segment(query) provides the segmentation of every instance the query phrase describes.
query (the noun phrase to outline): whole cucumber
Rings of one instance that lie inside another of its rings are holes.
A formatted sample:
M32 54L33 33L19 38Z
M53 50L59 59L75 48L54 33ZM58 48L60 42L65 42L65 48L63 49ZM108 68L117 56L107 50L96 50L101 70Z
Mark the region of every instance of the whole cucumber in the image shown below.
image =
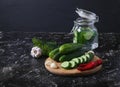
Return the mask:
M69 54L63 55L59 58L60 63L61 62L66 61L70 61L72 59L80 56L83 55L83 52L79 50L76 51Z
M59 48L59 52L62 54L67 54L71 52L75 51L81 48L82 48L83 45L82 44L74 43L68 43L61 45Z
M57 52L52 58L53 60L58 61L59 61L60 56L61 56L63 55L59 52Z
M56 48L50 52L49 55L50 58L53 58L54 55L59 52L59 48Z

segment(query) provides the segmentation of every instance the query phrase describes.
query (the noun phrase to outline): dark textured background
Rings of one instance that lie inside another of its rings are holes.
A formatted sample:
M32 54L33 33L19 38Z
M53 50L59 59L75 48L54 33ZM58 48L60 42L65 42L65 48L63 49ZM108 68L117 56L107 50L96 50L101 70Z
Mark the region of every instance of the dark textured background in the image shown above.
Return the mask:
M100 22L96 24L97 28L98 26L99 32L118 32L120 31L119 27L120 23L120 0L0 0L0 31L32 31L51 32L53 31L58 32L70 32L70 31L72 28L73 24L73 20L74 20L78 17L76 13L75 15L75 10L77 7L95 12L97 14L100 16Z
M36 37L49 41L53 40L57 42L58 44L62 44L67 42L71 42L72 40L72 34L62 33L52 33L28 32L3 32L5 33L0 32L0 87L120 87L120 34L112 33L100 33L99 36L99 48L98 48L94 51L97 56L103 59L103 67L100 72L98 72L95 74L87 76L81 76L83 77L77 76L78 77L66 76L60 76L52 74L45 69L44 64L45 61L47 57L45 56L41 57L38 59L33 58L30 54L31 49L33 46L31 39L36 36Z

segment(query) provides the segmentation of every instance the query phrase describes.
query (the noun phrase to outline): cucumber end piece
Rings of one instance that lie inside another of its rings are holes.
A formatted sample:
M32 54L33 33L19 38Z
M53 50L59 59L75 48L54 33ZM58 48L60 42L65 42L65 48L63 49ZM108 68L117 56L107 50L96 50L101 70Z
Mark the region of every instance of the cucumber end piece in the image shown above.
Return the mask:
M66 61L62 63L61 66L62 68L66 69L70 69L70 63L67 61Z

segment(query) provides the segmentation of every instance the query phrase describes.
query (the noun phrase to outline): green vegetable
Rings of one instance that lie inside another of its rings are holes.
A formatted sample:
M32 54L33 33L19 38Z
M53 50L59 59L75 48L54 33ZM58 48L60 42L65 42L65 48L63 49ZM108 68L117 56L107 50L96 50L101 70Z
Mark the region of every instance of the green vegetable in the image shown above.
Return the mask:
M56 61L59 61L59 59L62 54L59 52L58 52L52 57L50 57Z
M59 51L59 48L56 48L49 53L49 57L56 61L59 61L59 57L62 55Z
M94 35L94 31L89 31L87 32L83 35L86 40L90 40L93 36Z
M60 63L61 62L65 61L69 61L74 58L81 56L83 53L83 52L78 50L76 51L75 51L69 54L63 55L59 58Z
M94 53L89 52L88 54L89 56L89 61L91 61L94 57Z
M77 65L75 61L70 61L69 63L71 64L70 68L75 68Z
M87 27L83 26L85 27L81 27L78 29L73 31L74 34L73 41L75 43L88 44L89 42L93 42L95 38L96 36L97 38L97 32L89 27ZM79 30L81 31L78 31Z
M85 55L88 59L90 56L87 52Z
M61 66L65 69L72 69L76 67L80 64L81 64L89 62L94 58L94 54L90 52L88 53L87 53L83 55L80 57L75 58L69 61L66 61L61 64ZM68 65L65 65L66 64Z
M76 62L76 64L78 64L80 63L80 60L77 58L75 58L71 60Z
M88 56L87 58L85 55L81 56L81 57L84 61L85 64L88 60Z
M79 57L78 60L79 58L80 62L79 64L83 63L84 62L83 58Z
M59 52L62 54L67 54L75 51L81 48L82 48L83 45L82 44L74 43L68 43L61 45L59 48Z
M59 52L59 48L56 48L50 52L49 55L50 58L53 58L54 55Z
M67 61L66 61L62 63L61 66L62 68L66 69L70 69L71 64Z
M80 31L82 32L78 32L78 37L77 38L78 42L76 43L80 43L85 44L86 43L86 39L85 41L83 34L86 32L84 31Z
M94 54L92 53L86 53L86 54L80 57L78 57L80 60L81 61L80 64L89 62L94 58Z
M49 55L49 51L50 52L57 47L58 47L58 46L56 42L49 42L35 38L32 38L32 43L33 41L34 46L37 46L41 48L42 50L42 54L48 56Z

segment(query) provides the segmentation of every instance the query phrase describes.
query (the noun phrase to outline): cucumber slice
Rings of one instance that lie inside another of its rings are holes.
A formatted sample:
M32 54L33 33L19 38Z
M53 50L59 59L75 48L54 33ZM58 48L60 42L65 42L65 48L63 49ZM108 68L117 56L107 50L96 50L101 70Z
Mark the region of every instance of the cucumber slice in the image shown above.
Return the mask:
M75 68L77 65L75 61L70 61L69 63L71 64L70 68Z
M87 62L87 58L84 54L82 57L82 58L84 61L85 64Z
M80 63L81 65L84 61L82 57L79 57Z
M71 67L70 68L71 64L67 61L66 61L62 63L61 66L62 68L66 69L70 69Z
M94 58L94 54L92 53L88 53L90 57L90 61L91 60Z
M87 63L88 62L92 59L90 59L90 56L87 52L85 55L87 59Z
M90 55L87 53L84 55L88 58L90 58Z
M76 64L78 64L80 63L80 60L77 58L75 58L71 60L76 62Z

